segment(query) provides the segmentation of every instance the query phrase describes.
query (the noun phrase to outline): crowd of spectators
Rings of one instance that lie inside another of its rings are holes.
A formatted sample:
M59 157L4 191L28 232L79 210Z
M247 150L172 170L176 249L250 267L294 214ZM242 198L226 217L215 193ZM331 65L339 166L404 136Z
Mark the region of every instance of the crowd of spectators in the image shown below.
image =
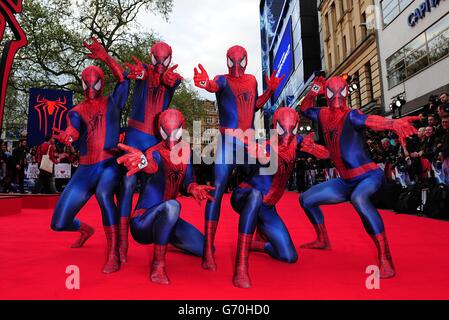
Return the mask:
M446 92L438 96L431 96L428 104L420 114L420 120L415 122L414 125L418 131L417 135L408 139L406 148L401 147L397 136L392 132L382 132L366 131L366 146L373 160L385 171L386 177L389 182L401 184L404 188L411 185L442 184L449 185L449 96ZM289 189L293 190L304 191L311 186L339 175L328 161L321 161L300 153L297 160L295 173L289 183Z
M8 151L7 144L2 140L0 140L0 193L25 193L29 192L38 193L56 193L59 189L55 183L53 174L40 170L37 179L33 179L33 185L27 188L25 183L26 179L26 170L28 166L33 165L39 168L43 155L48 155L50 159L54 164L63 163L68 163L72 165L72 172L78 165L79 153L72 147L68 147L60 144L56 144L52 136L47 136L43 144L39 146L28 148L26 139L21 139L18 144L12 151Z

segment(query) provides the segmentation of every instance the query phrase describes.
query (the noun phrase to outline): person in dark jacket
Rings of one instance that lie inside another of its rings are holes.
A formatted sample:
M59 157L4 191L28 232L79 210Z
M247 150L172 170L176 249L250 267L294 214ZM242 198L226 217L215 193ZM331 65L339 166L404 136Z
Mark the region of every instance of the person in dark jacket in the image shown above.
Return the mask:
M442 127L445 131L444 135L441 136L440 141L439 139L438 149L441 153L441 155L443 163L443 170L445 177L446 184L448 184L449 186L449 116L443 118L441 122L442 126Z
M429 126L425 129L425 134L424 132L425 137L424 141L421 147L420 155L431 162L435 160L437 154L436 151L436 142L434 134L434 128Z
M24 188L24 182L26 161L27 147L27 143L25 139L19 141L19 146L13 150L12 156L8 160L7 165L7 169L10 173L5 186L5 191L10 193L11 189L11 184L17 180L18 180L19 188L20 193L25 193Z

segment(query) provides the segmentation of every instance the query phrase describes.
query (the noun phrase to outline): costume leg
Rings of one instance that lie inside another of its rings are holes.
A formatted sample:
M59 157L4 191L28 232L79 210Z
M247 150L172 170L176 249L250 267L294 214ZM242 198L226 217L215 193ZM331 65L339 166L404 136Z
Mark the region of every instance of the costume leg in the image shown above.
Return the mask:
M175 226L170 239L170 244L171 244L189 254L196 255L194 256L202 257L204 250L204 237L202 233L195 227L183 219L179 218Z
M205 216L205 240L202 267L206 270L215 271L217 266L216 265L213 252L214 240L219 218L222 198L227 186L230 175L235 166L230 164L221 163L219 164L215 164L214 168L215 178L215 190L210 193L215 199L214 203L208 200L206 205ZM221 156L220 152L217 151L217 158Z
M137 183L137 174L129 177L124 174L122 181L122 188L121 188L118 200L118 209L120 214L119 235L119 248L120 260L123 264L127 262L128 240L129 220L129 216L131 212L132 208L132 202Z
M119 215L117 207L114 201L115 191L120 180L120 174L118 166L113 159L112 162L103 170L101 177L96 189L96 197L101 209L103 224L107 241L107 258L102 272L108 274L118 271L120 268L119 249L118 245L119 239L119 228L118 223L119 219Z
M375 244L378 252L378 256L381 278L390 278L395 275L395 271L388 243L382 219L377 210L371 202L370 197L380 189L385 180L385 179L382 173L380 173L371 175L359 183L354 190L351 196L351 201L362 220L365 229L371 237Z
M236 188L233 193L231 199L231 205L240 213L238 242L237 247L237 251L233 281L234 286L242 288L251 288L251 282L248 271L248 267L249 253L251 246L252 239L255 229L259 212L263 199L261 192L252 188Z
M93 173L92 166L80 166L61 195L56 205L51 223L51 229L55 231L78 231L81 233L80 237L72 246L72 248L79 248L95 233L93 228L75 218L78 213L94 193L97 178Z
M288 231L284 223L277 212L276 207L263 205L259 213L258 227L262 233L267 238L267 242L263 242L263 250L274 258L285 262L292 263L297 262L298 256L292 240Z
M151 281L160 284L169 284L170 282L165 270L166 266L166 262L165 260L168 244L175 226L179 218L181 206L176 200L170 200L150 209L139 208L139 203L137 211L144 213L132 219L130 224L131 228L131 233L138 243L149 243L154 242L154 246L153 259L150 271L150 277Z
M324 222L324 217L319 206L325 204L335 204L348 201L351 193L351 188L344 180L339 178L340 179L333 179L315 186L314 186L300 196L300 203L310 221L314 226L317 236L317 240L303 245L300 247L308 249L321 249L326 250L330 249L330 244Z
M122 180L122 190L121 188L118 204L120 216L128 218L132 210L132 202L137 183L137 174L129 177L125 175Z
M133 197L136 189L138 178L142 184L142 190L144 187L145 175L141 174L137 174L130 177L123 173L122 183L122 187L119 192L118 203L118 209L120 214L119 229L119 248L120 260L123 264L127 262L128 242L129 220L129 216L132 210Z

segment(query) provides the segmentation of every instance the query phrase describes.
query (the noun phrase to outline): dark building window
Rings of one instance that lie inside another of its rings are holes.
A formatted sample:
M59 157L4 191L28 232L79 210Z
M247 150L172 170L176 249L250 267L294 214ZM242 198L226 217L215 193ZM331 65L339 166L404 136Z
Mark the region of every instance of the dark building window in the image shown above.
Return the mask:
M373 101L374 97L373 90L372 78L372 74L371 63L369 62L365 64L365 88L368 101L369 102Z
M428 66L437 62L443 58L448 56L449 52L449 15L446 16L402 48L386 59L387 67L387 76L389 89L411 77Z

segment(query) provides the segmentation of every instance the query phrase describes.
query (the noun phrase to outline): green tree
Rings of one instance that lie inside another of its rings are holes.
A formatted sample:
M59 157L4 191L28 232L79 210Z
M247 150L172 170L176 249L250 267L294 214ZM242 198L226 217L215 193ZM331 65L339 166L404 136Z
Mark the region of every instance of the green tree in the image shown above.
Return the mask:
M198 120L202 120L206 113L204 106L203 101L199 96L195 90L189 84L183 83L178 89L172 100L171 107L176 109L182 112L184 116L185 120L185 126L191 135L193 134L193 121Z
M139 12L146 11L161 15L167 19L172 9L173 0L96 0L78 1L75 6L71 0L28 0L23 2L23 13L19 17L19 21L27 36L29 45L17 54L11 75L5 108L4 129L15 131L26 126L28 93L30 88L37 87L71 90L75 92L75 102L81 98L82 94L80 75L83 68L90 64L94 63L85 56L86 50L82 47L83 40L95 36L115 58L122 62L130 61L130 56L134 55L143 61L148 61L150 47L158 39L154 33L144 33L139 31L136 17ZM110 92L115 84L110 74L106 73L105 91ZM124 114L124 123L128 114L129 106Z

